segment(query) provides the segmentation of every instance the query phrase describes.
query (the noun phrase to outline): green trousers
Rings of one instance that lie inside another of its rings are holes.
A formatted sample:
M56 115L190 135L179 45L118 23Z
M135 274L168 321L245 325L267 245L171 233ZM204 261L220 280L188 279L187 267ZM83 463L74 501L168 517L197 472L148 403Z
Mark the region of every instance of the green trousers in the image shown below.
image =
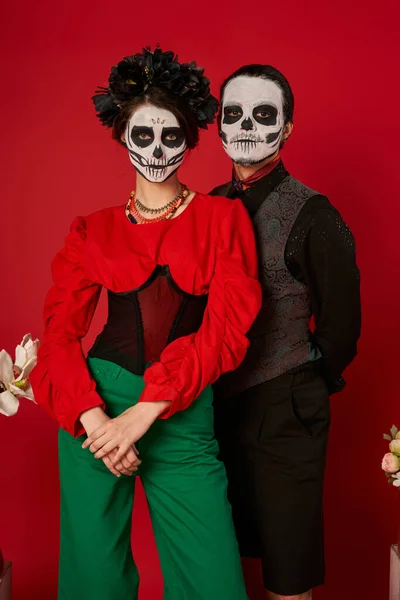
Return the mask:
M214 436L212 398L212 389L208 387L187 410L176 414L167 420L158 419L138 444L142 463L139 472L147 498L164 579L164 600L247 600L229 502L226 494L227 482L224 467L217 457L218 448ZM123 476L118 478L111 474L101 460L96 460L90 452L81 448L84 437L73 439L67 432L59 431L59 454L61 489L61 538L59 588L59 600L138 600L139 575L132 556L130 539L135 478ZM115 417L137 402L144 386L143 379L110 362L94 358L87 361L97 384L97 389L105 402L109 416Z

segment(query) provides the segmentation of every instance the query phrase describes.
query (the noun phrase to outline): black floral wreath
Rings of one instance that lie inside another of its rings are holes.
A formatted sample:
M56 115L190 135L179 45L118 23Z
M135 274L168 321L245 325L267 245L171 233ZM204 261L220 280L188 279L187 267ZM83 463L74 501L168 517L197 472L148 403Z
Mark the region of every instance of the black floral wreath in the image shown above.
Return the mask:
M214 122L215 115L218 110L218 101L210 92L210 81L204 75L204 69L198 66L194 61L180 64L176 55L170 51L164 52L158 47L152 52L148 46L141 53L126 57L112 68L107 88L99 87L92 98L99 118L102 124L107 127L112 127L115 118L119 112L123 103L137 96L145 93L149 86L162 87L179 96L188 104L195 116L199 127L205 129Z

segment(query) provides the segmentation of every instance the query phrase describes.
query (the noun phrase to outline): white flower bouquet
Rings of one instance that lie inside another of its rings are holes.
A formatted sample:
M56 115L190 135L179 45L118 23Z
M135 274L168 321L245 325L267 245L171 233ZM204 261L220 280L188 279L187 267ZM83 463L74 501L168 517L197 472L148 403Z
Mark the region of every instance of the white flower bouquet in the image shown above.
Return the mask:
M20 398L26 398L34 402L34 394L29 379L30 374L37 362L37 355L40 343L38 339L33 340L31 334L26 334L15 350L15 363L9 354L3 349L0 353L0 414L7 416L13 416L18 410Z

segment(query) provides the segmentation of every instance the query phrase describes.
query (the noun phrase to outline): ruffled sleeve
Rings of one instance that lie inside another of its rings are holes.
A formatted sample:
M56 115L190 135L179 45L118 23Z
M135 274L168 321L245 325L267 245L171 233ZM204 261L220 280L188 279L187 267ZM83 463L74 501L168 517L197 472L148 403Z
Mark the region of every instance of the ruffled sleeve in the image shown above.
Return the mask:
M44 312L44 334L38 357L38 363L30 376L36 400L49 414L57 419L61 427L76 437L85 432L78 418L84 411L97 406L105 406L96 391L94 381L90 376L82 349L81 340L87 333L101 292L101 286L87 278L85 267L85 251L86 233L85 220L79 216L73 223L64 247L56 256L52 264L53 285L46 298Z
M197 333L177 339L166 347L159 360L146 370L144 378L146 384L140 401L152 401L167 400L171 401L170 409L161 416L167 418L176 412L186 409L200 394L205 387L216 381L221 374L237 368L244 358L249 344L246 334L250 328L261 306L261 289L257 279L258 269L253 227L247 212L240 200L231 200L227 205L226 214L218 233L214 272L209 288L209 298L201 327Z

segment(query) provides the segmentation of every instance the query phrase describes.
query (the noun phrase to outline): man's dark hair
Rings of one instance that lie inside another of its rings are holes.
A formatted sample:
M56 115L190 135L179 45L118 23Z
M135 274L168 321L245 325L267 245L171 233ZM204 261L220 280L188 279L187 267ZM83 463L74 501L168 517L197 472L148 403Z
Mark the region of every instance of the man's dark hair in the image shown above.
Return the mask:
M278 70L270 65L254 64L250 64L242 67L237 70L226 79L223 83L220 90L220 97L222 103L223 94L228 83L232 80L240 76L260 77L261 78L272 81L281 89L283 96L283 108L285 123L293 122L294 104L294 96L289 83L285 76ZM219 125L221 121L221 109L218 117Z

